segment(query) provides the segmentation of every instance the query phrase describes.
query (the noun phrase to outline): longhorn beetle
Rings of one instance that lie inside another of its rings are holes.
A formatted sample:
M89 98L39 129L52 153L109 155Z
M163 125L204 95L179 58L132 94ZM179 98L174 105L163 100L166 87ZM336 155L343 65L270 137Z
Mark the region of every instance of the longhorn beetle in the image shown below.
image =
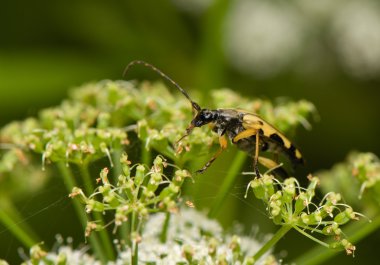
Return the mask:
M280 131L257 115L243 110L231 109L218 109L212 110L200 107L199 104L192 100L186 91L167 75L153 65L140 60L136 60L129 63L125 69L123 77L125 76L131 67L135 65L142 65L151 69L173 85L189 100L195 113L195 115L186 130L186 134L179 139L177 143L190 134L195 127L200 127L207 124L211 124L212 130L218 134L219 138L220 149L216 153L197 173L202 173L211 165L227 146L227 141L226 136L240 149L253 156L253 164L256 176L260 176L258 168L258 163L270 169L275 168L279 169L279 165L270 159L258 156L260 151L269 151L275 154L284 153L294 166L298 164L303 164L303 160L301 152L294 146L290 140L283 135ZM281 168L277 173L287 177L287 173Z

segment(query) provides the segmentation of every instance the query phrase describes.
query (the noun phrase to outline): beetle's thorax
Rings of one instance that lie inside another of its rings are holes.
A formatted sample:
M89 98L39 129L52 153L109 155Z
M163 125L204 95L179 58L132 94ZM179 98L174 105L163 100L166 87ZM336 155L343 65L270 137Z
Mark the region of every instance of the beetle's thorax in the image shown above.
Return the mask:
M228 135L230 139L231 137L230 133L231 134L235 135L240 131L241 125L242 116L240 115L242 114L237 111L232 109L218 109L214 111L218 113L218 116L214 123L214 126L213 131L215 131L220 136L225 134L226 132Z

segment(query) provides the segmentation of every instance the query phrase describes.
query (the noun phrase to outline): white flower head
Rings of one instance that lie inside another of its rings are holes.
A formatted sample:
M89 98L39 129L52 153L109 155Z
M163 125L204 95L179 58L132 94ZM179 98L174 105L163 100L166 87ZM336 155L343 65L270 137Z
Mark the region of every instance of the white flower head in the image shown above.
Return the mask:
M271 76L283 71L298 54L303 40L303 29L299 14L288 5L284 5L267 1L250 0L235 1L227 21L226 28L225 48L227 56L233 66L245 73L263 77Z
M368 79L379 75L380 71L380 8L379 4L373 1L364 0L362 1L350 1L341 7L341 8L336 14L333 20L332 31L332 38L338 54L344 66L349 73L357 77Z

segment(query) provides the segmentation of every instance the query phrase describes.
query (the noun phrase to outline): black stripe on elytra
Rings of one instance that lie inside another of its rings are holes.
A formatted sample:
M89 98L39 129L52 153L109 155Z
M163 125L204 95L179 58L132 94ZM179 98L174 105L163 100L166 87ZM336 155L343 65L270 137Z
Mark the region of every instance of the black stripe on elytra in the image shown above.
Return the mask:
M261 151L267 151L269 147L269 144L267 142L263 142L261 147Z
M288 150L292 153L295 158L296 156L295 155L296 149L294 145L292 143L290 147Z
M271 137L269 138L281 145L284 146L284 142L283 140L278 134L274 133L272 134L268 137Z

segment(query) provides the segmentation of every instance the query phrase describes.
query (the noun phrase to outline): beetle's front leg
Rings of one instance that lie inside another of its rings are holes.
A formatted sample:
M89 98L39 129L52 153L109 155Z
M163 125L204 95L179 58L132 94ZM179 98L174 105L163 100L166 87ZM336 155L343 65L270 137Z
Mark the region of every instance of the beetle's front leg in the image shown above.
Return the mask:
M219 140L220 148L214 156L199 170L196 171L197 174L200 174L204 172L216 159L222 152L223 150L227 148L227 140L224 134L223 136L219 136Z

